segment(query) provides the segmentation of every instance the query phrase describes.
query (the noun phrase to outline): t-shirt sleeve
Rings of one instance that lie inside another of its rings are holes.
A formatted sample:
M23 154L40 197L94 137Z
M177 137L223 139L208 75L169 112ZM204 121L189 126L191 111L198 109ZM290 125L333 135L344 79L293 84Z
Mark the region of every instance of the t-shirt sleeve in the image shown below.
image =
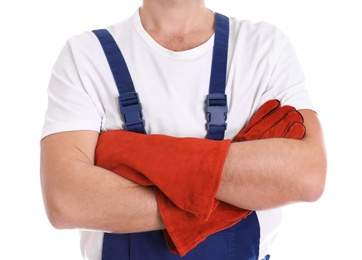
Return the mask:
M266 91L262 96L261 104L265 103L268 100L274 98L280 100L282 105L291 105L298 109L314 109L309 96L308 91L305 85L305 77L296 53L294 48L290 41L285 37L285 43L276 57L276 62L271 74Z
M61 52L54 66L53 67L48 87L48 106L45 115L43 128L41 134L41 138L43 138L50 134L67 131L84 130L93 130L99 132L102 119L92 99L85 88L79 75L78 65L73 55L76 50L73 49L70 40L68 40Z

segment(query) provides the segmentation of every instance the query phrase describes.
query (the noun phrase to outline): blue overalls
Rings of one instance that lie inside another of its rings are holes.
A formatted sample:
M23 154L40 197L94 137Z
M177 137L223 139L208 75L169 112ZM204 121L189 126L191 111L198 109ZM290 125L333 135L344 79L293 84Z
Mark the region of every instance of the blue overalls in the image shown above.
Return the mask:
M124 234L104 233L102 252L102 260L124 260L128 259L135 260L172 260L176 259L195 260L259 260L260 229L258 220L255 211L232 227L214 234L210 236L183 257L170 252L165 242L162 231L158 231ZM225 92L229 26L229 20L226 16L216 13L215 35L209 92L206 102L206 111L208 139L223 140L226 127L227 103ZM135 91L132 81L122 54L110 33L104 29L92 31L98 38L105 53L118 89L120 109L122 117L126 130L145 134L144 121L142 117L142 107L138 95ZM269 260L268 254L263 260Z

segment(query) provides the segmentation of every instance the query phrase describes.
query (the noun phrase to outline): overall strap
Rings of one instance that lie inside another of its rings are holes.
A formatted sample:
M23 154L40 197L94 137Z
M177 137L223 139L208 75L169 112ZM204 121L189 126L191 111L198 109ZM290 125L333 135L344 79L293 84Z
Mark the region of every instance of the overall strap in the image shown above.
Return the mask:
M135 90L130 74L123 56L117 44L112 36L107 29L101 29L97 30L92 30L99 40L105 54L111 70L117 87L119 95L118 100L123 121L125 125L124 128L129 131L141 133L145 133L145 126L142 113L142 106L138 94Z
M208 134L206 138L216 140L223 140L225 131L227 126L226 122L228 109L227 104L227 97L225 94L226 80L227 64L228 48L229 26L229 19L225 16L215 12L215 33L213 55L209 92L206 102L206 110L207 126Z
M220 140L224 139L224 133L226 129L226 121L228 109L227 106L227 98L225 94L227 60L229 27L229 21L227 17L215 12L215 34L209 93L206 101L207 137L209 139ZM142 106L139 98L136 92L124 58L116 42L108 30L104 29L92 30L99 40L106 56L114 78L119 94L118 100L123 121L125 122L125 130L142 133L146 133L145 126L142 114Z

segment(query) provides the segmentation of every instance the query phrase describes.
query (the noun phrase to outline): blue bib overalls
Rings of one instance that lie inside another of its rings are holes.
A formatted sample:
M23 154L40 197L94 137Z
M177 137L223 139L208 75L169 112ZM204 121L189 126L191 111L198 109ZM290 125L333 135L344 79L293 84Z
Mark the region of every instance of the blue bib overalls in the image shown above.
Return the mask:
M184 259L189 260L259 260L260 229L257 214L253 213L232 227L214 234L210 236L183 257L170 252L165 242L162 231L156 231L126 234L104 233L102 252L102 260L145 260L149 259L162 260ZM227 103L225 92L226 71L229 29L229 21L226 16L216 13L215 38L209 92L206 102L206 111L208 139L223 140L226 127ZM141 133L146 133L142 113L142 105L135 89L122 54L113 38L106 29L92 31L98 38L105 53L118 89L120 109L125 130ZM268 260L270 256L266 256L263 260Z

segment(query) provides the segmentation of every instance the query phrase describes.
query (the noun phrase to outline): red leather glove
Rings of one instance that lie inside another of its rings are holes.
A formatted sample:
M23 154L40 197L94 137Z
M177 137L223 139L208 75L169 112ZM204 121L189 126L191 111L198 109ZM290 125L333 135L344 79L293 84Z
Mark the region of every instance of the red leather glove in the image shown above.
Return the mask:
M218 189L223 167L231 140L226 140L218 141L196 138L179 138L162 135L148 135L119 130L103 132L99 138L96 153L96 165L103 167L134 181L146 186L153 185L157 186L169 199L181 209L191 213L200 218L207 219L211 212L217 202L214 198ZM144 175L136 174L130 168Z

